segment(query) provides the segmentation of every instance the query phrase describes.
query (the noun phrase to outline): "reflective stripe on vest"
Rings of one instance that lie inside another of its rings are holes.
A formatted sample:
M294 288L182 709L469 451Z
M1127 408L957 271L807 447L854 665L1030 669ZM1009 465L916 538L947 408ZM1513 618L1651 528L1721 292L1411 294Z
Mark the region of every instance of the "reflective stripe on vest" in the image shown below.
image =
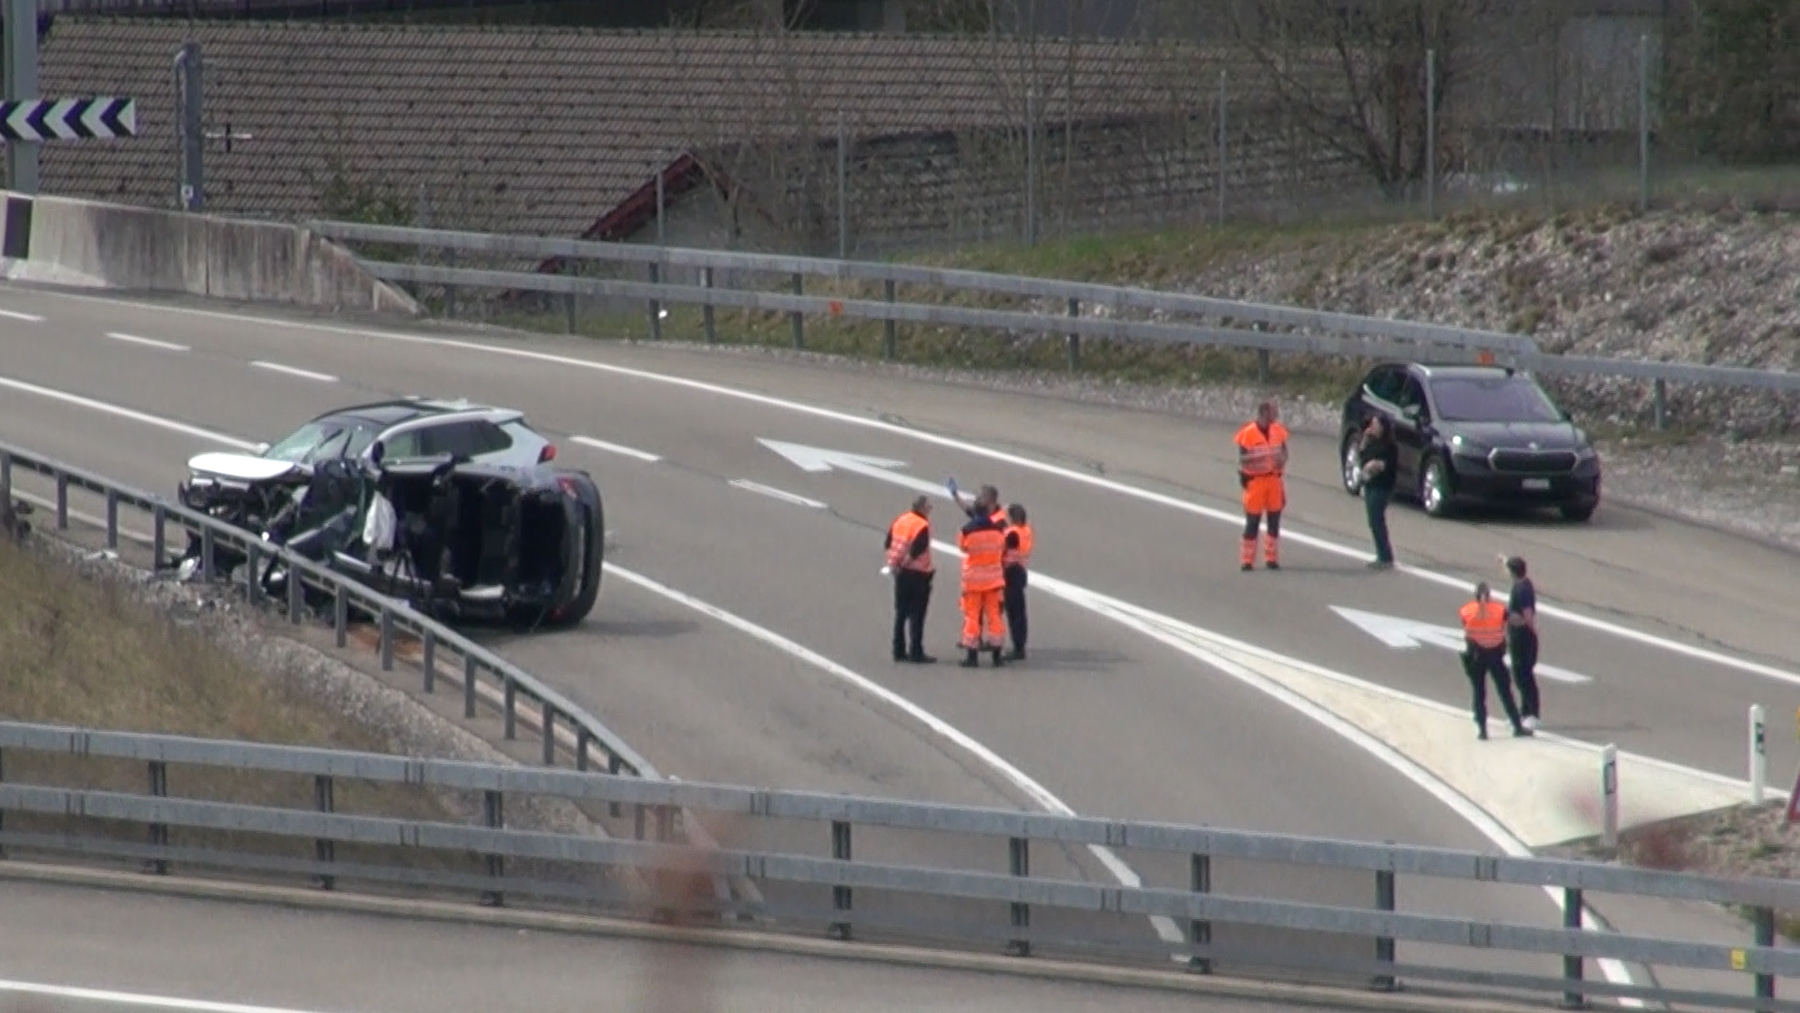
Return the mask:
M1247 423L1238 433L1235 442L1242 451L1240 467L1243 472L1253 477L1270 476L1282 476L1283 468L1278 459L1278 453L1286 445L1288 435L1284 426L1279 422L1272 423L1268 433L1264 435L1255 422Z
M1505 606L1491 600L1484 605L1473 600L1462 607L1460 614L1467 638L1479 646L1492 648L1505 645Z
M1004 586L1003 561L1005 534L997 528L988 527L960 533L959 546L963 553L962 580L964 591L993 590Z
M908 557L908 551L920 532L928 529L930 523L918 513L907 511L895 520L889 530L890 541L887 553L887 564L894 569L906 569L929 573L933 571L933 560L929 545L927 551L916 557Z
M1032 529L1028 523L1012 525L1011 530L1017 534L1019 544L1016 549L1010 547L1005 550L1003 561L1006 566L1016 565L1028 567L1032 550L1033 540Z

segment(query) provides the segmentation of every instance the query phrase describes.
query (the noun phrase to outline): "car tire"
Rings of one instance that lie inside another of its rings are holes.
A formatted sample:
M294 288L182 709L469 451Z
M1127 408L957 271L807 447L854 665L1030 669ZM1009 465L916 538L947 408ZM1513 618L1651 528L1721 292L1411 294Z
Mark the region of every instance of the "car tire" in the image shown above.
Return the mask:
M605 516L603 503L597 503L591 515L587 544L588 552L588 564L583 577L583 586L575 599L561 609L555 611L552 618L545 624L553 628L566 629L578 625L592 610L597 601L603 573L605 535Z
M1354 429L1345 432L1340 449L1340 478L1345 491L1353 497L1359 497L1361 493L1361 485L1358 477L1359 471L1358 449Z
M1451 498L1448 479L1448 467L1441 455L1434 454L1427 458L1421 472L1418 494L1421 505L1428 515L1438 518L1447 517L1451 511Z
M1562 516L1565 520L1578 523L1590 521L1598 506L1598 501L1582 502L1567 503L1560 505L1559 509Z

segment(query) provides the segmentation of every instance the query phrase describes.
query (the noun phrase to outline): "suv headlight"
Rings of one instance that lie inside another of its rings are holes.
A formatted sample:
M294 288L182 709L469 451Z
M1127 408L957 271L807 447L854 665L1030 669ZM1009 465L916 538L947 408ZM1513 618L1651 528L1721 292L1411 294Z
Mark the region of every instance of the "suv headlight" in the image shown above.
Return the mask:
M1453 455L1485 460L1490 450L1473 442L1460 435L1451 437L1450 444Z

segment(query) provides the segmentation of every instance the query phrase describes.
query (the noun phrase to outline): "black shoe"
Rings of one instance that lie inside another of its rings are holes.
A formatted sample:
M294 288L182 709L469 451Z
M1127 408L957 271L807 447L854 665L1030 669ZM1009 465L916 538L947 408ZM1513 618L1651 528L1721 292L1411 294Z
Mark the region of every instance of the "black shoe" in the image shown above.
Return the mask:
M1486 740L1490 737L1484 724L1478 728L1478 738L1481 740Z
M1024 648L1016 648L1006 655L1008 660L1015 661L1021 661L1025 659L1026 655Z
M1527 728L1522 725L1514 725L1513 734L1514 738L1529 737L1533 737L1535 733L1531 729Z
M1241 565L1241 572L1251 572L1254 568L1253 564L1249 563L1245 563Z
M922 654L912 655L908 660L912 663L917 664L935 664L938 660L933 656Z
M1003 658L1001 649L996 648L990 651L994 668L1002 667L1005 663Z
M909 659L904 652L897 652L893 654L893 661L896 663L901 663L905 662Z
M978 652L974 650L968 650L963 661L960 662L960 667L969 668L973 668L978 667Z
M1269 570L1274 570L1278 571L1281 568L1278 562L1270 561L1265 564L1265 568Z

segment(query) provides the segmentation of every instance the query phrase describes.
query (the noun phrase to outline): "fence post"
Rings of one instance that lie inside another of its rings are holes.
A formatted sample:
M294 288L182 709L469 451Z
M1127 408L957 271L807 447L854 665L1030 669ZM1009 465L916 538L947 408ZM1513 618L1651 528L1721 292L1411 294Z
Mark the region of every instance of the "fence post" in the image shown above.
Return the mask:
M148 766L151 796L166 797L168 793L166 763L162 761L149 761ZM155 847L166 847L169 842L169 829L166 824L152 823L148 829L149 843ZM169 862L165 859L152 859L149 866L156 875L167 875L169 870Z
M840 109L837 120L837 150L838 228L839 235L838 254L840 260L847 260L849 248L849 231L847 206L847 137L843 113Z
M444 287L445 295L445 315L447 319L454 319L457 315L457 285L448 282ZM454 269L458 258L456 249L453 247L444 249L444 263L447 268Z
M334 598L334 621L336 645L340 649L345 647L347 643L348 605L348 592L345 584L340 582L335 585Z
M12 468L13 464L12 455L8 452L0 451L0 500L4 500L10 504L12 497Z
M118 496L116 490L108 489L106 493L106 545L109 550L117 550L119 539L118 516Z
M1428 49L1426 56L1426 121L1427 131L1426 154L1426 207L1428 219L1435 219L1437 110L1436 105L1437 70L1435 49Z
M464 719L473 719L476 714L478 665L476 658L471 655L464 655Z
M1760 805L1764 802L1766 777L1766 742L1763 705L1756 704L1751 706L1749 714L1749 775L1752 804Z
M793 348L798 349L804 348L804 335L803 312L796 310L791 315L793 338ZM798 295L804 295L804 277L801 273L795 272L792 277L793 294Z
M428 627L423 631L422 640L423 691L430 695L435 692L436 670L435 658L436 650L436 634Z
M260 602L260 582L257 574L261 564L258 542L251 541L246 544L245 552L244 577L245 591L247 603L253 608Z
M586 772L590 767L590 746L592 738L585 727L578 726L576 733L577 742L575 753L575 765L578 772Z
M832 856L834 860L848 862L852 860L851 824L846 821L833 820L831 824L832 846ZM833 909L848 916L853 904L852 888L845 886L833 886ZM851 922L844 920L829 925L828 934L833 938L848 941L852 935Z
M56 528L60 531L68 529L68 476L59 471L55 477L55 508Z
M1080 342L1080 334L1072 329L1067 336L1066 342L1067 360L1068 369L1072 372L1079 370L1081 353ZM1078 319L1080 314L1080 300L1072 297L1067 300L1067 316L1071 319Z
M202 549L201 562L201 573L203 581L210 583L215 579L215 532L210 526L203 526L201 532ZM340 641L339 647L343 646Z
M890 315L884 322L884 356L887 360L891 361L897 358L897 321ZM892 279L885 279L884 284L884 299L892 306L896 301L896 282Z
M484 823L487 827L498 829L504 826L503 809L503 800L501 792L496 790L486 790L484 794ZM497 854L488 854L485 859L490 878L501 879L504 875L504 857ZM496 890L483 892L481 903L485 906L503 906L503 892Z
M504 726L503 737L508 740L516 739L516 706L517 686L513 677L509 674L503 674L504 684L503 720Z
M316 775L315 780L315 800L317 810L322 813L330 813L334 811L334 785L332 777L328 775ZM335 842L328 839L319 839L314 842L317 861L327 863L335 861ZM321 874L318 878L321 889L329 891L335 889L335 875Z
M565 333L573 335L576 331L577 313L577 295L572 292L564 294Z
M1014 837L1009 839L1010 872L1014 877L1029 877L1029 839ZM1029 932L1030 909L1028 904L1016 902L1011 904L1011 924L1014 929ZM1022 935L1011 940L1006 948L1010 956L1030 957L1031 947L1030 940Z
M1755 946L1762 948L1771 948L1775 946L1776 925L1773 909L1766 906L1756 908L1754 912L1755 932ZM1755 976L1755 997L1760 1000L1772 1000L1775 996L1775 978L1773 974L1759 972ZM1768 1007L1759 1005L1763 1010Z
M648 302L648 312L650 327L650 340L661 340L661 309L660 300L653 298ZM647 265L648 279L652 285L660 284L660 264L652 262Z
M1609 743L1604 748L1602 754L1602 782L1603 840L1606 848L1616 848L1618 844L1619 816L1619 785L1617 765L1617 746Z
M1564 927L1571 930L1581 930L1583 921L1583 891L1578 888L1564 888ZM1584 977L1584 958L1578 954L1565 954L1563 960L1565 981L1578 984ZM1572 987L1564 992L1561 1005L1567 1008L1585 1008L1587 1004L1584 993Z
M709 301L703 304L703 323L706 342L712 345L718 341L717 337L715 319L715 306ZM714 286L714 276L712 267L702 267L701 272L702 287L711 290Z
M379 634L379 645L380 665L382 672L391 671L393 667L394 621L392 611L384 604L380 611Z
M1639 113L1639 212L1647 212L1649 200L1650 155L1649 146L1650 133L1649 116L1649 35L1643 32L1640 37L1638 97Z
M1193 893L1210 893L1210 855L1196 853L1191 855L1190 872L1190 885ZM1211 946L1211 921L1197 919L1190 922L1191 940L1195 947ZM1188 966L1190 971L1201 974L1210 974L1212 970L1212 960L1209 956L1193 955Z
M1024 237L1027 245L1035 245L1037 220L1036 203L1036 104L1035 89L1028 88L1026 95L1026 177Z
M1379 911L1392 912L1396 909L1396 876L1393 870L1377 870L1376 875L1376 906ZM1376 962L1392 965L1395 961L1395 939L1386 936L1376 938ZM1379 991L1397 991L1397 982L1393 974L1376 974L1372 980L1372 989ZM1391 846L1395 843L1388 840L1387 845Z
M166 509L160 501L152 507L152 572L157 573L162 569L166 548ZM0 482L0 488L7 484Z
M1652 388L1653 425L1656 431L1665 430L1667 410L1666 403L1666 383L1663 378L1653 379Z
M541 714L543 738L542 745L544 766L555 767L555 712L551 703L543 702Z
M0 783L4 783L5 779L4 772L4 749L0 749ZM0 808L0 832L4 832L5 818L5 810ZM4 844L0 842L0 861L5 859L6 853ZM10 494L4 488L0 486L0 499Z
M1226 196L1227 180L1227 72L1222 70L1219 76L1219 84L1217 104L1218 133L1217 144L1218 175L1217 186L1217 224L1221 227L1225 224L1227 200Z
M621 758L615 753L609 753L607 771L609 775L617 776L621 773L623 766ZM616 801L610 801L608 805L609 815L613 818L619 818L622 814L622 804Z
M298 625L302 623L304 616L304 590L303 575L294 564L298 557L290 555L284 562L286 569L288 618L291 624Z

